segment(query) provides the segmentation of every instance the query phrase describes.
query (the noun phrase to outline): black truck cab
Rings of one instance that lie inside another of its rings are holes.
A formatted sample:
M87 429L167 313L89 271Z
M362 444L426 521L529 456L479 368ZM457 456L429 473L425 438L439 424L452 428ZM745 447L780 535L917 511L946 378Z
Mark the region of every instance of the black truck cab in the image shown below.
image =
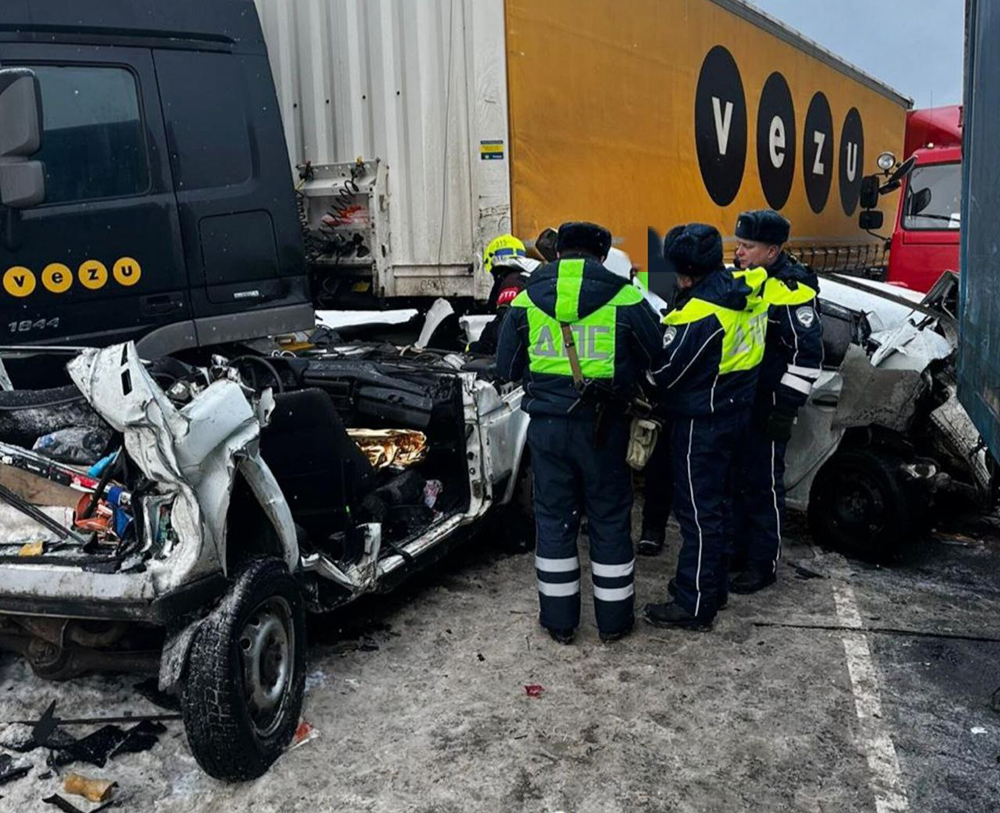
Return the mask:
M0 292L0 345L103 345L135 338L146 357L310 327L315 323L309 297L303 245L284 134L262 31L252 0L4 0L0 5Z

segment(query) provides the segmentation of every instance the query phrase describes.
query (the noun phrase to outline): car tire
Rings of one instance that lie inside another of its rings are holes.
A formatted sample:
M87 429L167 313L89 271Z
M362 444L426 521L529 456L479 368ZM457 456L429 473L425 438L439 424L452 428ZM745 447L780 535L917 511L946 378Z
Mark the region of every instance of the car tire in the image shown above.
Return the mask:
M811 489L808 511L809 528L814 538L821 546L838 550L870 561L885 561L893 557L910 540L916 527L917 501L911 498L900 470L902 459L888 450L863 448L839 450L821 469Z
M236 574L233 585L216 610L203 621L192 642L182 694L182 710L189 746L199 765L211 776L226 781L247 781L263 775L289 744L298 726L304 691L306 641L305 610L299 586L280 559L270 557L248 561Z

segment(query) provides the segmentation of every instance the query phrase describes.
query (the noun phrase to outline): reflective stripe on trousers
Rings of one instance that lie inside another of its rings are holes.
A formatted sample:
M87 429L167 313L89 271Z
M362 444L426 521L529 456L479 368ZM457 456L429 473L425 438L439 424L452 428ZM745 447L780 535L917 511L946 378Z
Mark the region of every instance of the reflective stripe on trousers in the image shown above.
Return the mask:
M588 521L595 613L599 629L606 633L617 633L631 624L634 610L634 563L630 530L632 496L630 474L624 459L628 440L628 423L620 420L609 426L608 438L600 449L593 446L593 426L590 421L555 417L534 416L529 424L528 439L534 478L534 499L536 522L536 570L542 626L565 631L577 628L580 622L580 567L577 550L580 519L585 511Z
M671 451L674 476L674 512L681 529L682 542L674 584L674 598L683 609L706 620L713 618L719 604L728 592L726 565L731 526L730 521L733 502L733 468L737 452L745 442L749 420L748 410L728 414L676 419L672 426Z

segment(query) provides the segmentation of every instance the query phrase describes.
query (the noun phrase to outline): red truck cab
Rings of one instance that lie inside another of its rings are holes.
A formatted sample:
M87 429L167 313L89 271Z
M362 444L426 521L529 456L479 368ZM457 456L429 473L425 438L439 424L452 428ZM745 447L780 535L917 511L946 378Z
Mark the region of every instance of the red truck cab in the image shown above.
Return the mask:
M962 134L962 106L949 106L911 111L907 114L904 161L913 156L915 164L907 176L903 178L891 243L886 282L926 293L945 270L958 271L960 234Z

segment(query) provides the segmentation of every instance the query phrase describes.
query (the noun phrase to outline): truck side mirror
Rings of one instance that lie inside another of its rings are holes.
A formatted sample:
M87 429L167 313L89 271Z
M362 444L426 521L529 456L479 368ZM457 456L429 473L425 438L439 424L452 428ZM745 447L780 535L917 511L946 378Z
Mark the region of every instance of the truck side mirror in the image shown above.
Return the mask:
M45 196L44 165L39 161L29 158L40 150L43 125L41 95L38 79L32 71L25 69L2 69L0 73L0 204L15 209L29 208L44 202Z
M932 191L928 186L915 192L910 199L908 215L915 216L926 210L930 204L932 199Z
M875 175L871 175L863 177L860 190L860 204L863 209L873 209L878 205L879 189L879 178Z
M914 168L917 160L914 155L907 159L893 172L889 178L889 183L899 182L897 185L904 179L910 175Z
M873 231L879 229L883 226L884 216L880 210L863 210L859 216L859 226L862 230L869 231Z

